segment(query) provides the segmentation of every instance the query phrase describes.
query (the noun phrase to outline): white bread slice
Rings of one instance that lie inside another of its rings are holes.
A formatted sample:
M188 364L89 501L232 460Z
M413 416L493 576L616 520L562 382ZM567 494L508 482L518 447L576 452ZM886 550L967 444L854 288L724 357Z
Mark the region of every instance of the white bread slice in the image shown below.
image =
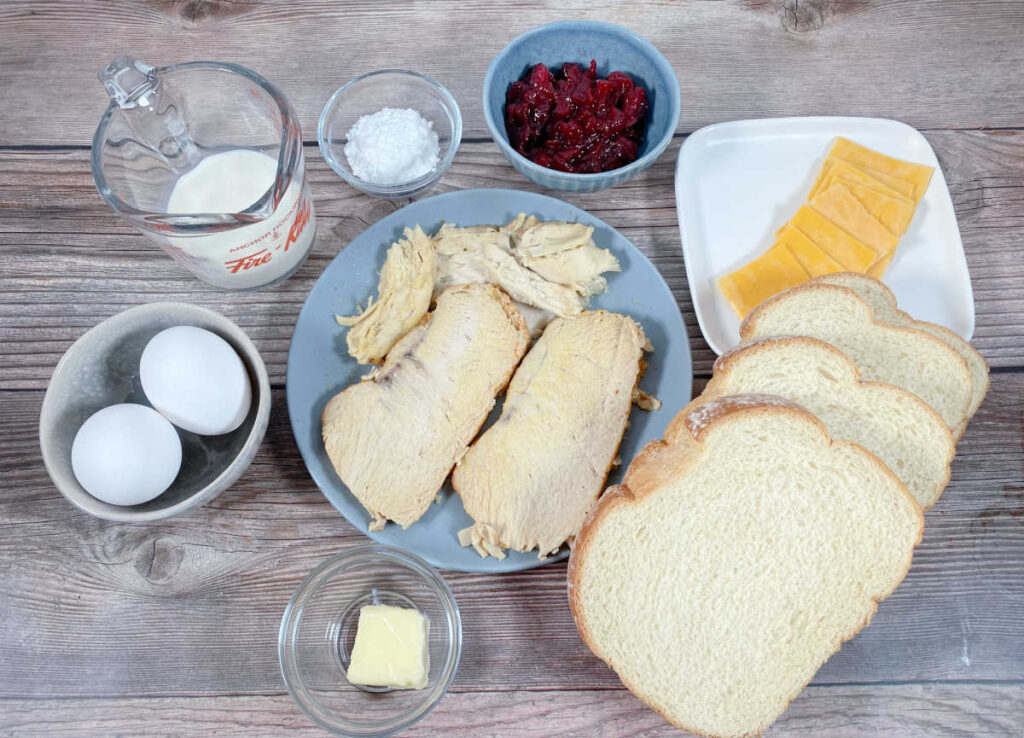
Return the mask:
M690 416L691 438L649 444L631 464L623 484L605 492L578 534L569 564L569 603L585 644L616 671L628 689L679 728L707 736L751 736L765 731L841 644L870 622L879 600L891 593L906 574L923 529L921 510L889 469L854 443L830 440L819 420L784 401L737 395L708 404Z
M896 327L874 320L870 305L848 288L823 283L806 283L780 293L757 306L740 325L741 340L745 342L764 337L783 335L800 335L818 338L834 345L855 362L864 380L886 382L901 387L915 394L937 411L955 435L965 424L972 391L971 374L964 359L946 343L923 331L910 327Z
M542 558L555 551L574 534L602 490L627 424L633 392L642 371L642 354L647 341L639 325L628 316L602 311L586 311L574 317L554 319L531 349L513 377L507 391L501 416L474 444L457 465L451 480L474 524L459 534L463 545L473 545L480 554L504 558L504 549L523 551L538 549Z
M972 394L967 413L968 420L975 415L989 389L989 368L985 359L970 343L948 328L934 323L915 319L907 313L898 309L896 297L884 283L868 275L850 272L838 272L821 276L813 281L842 286L854 291L872 307L875 320L894 326L911 327L927 332L947 343L965 359L972 376Z
M371 529L380 529L389 519L406 528L422 516L457 460L464 454L526 350L529 338L523 317L505 294L492 285L475 283L450 288L442 293L426 323L413 329L393 347L379 371L330 399L323 412L323 436L327 454L342 481L372 516Z
M727 395L762 393L781 396L798 404L818 417L824 424L831 438L855 442L877 456L905 485L923 509L930 509L948 484L955 445L951 432L938 414L915 395L890 384L861 381L856 364L831 344L810 337L779 337L759 340L727 352L716 361L713 376L701 395L676 416L666 429L665 440L671 443L690 434L686 416L698 406Z

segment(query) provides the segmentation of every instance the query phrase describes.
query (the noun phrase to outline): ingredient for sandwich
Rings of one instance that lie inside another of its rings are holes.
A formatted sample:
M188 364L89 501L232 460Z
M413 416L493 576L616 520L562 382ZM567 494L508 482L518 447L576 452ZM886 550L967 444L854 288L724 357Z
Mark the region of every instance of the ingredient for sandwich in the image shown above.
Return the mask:
M595 246L592 227L581 223L544 222L531 215L519 214L513 221L501 227L489 225L461 227L445 222L431 239L420 228L406 229L404 237L390 247L381 270L376 303L371 296L366 310L355 316L335 316L339 325L352 327L346 338L349 354L361 363L380 363L394 344L423 319L433 298L450 286L477 282L497 285L514 300L526 320L531 336L538 336L552 318L580 314L591 297L609 289L603 273L621 271L617 258L609 251Z
M299 267L311 248L316 229L310 194L301 176L290 182L275 210L268 217L231 228L222 228L203 235L169 238L170 244L181 258L206 281L216 286L233 289L247 289L263 286L283 278ZM207 156L175 182L166 207L167 214L240 213L252 207L274 186L278 167L278 159L250 149L232 149Z
M778 396L796 403L819 418L832 438L853 441L877 456L901 480L923 509L931 508L949 482L950 464L955 450L953 435L940 416L919 397L895 385L862 381L856 363L832 345L817 339L800 336L763 338L729 351L718 361L713 377L701 395L689 404L693 409L722 397L744 394L765 394ZM674 442L689 435L685 422L686 413L680 413L665 430L665 441Z
M490 284L467 284L449 288L439 295L436 306L427 319L407 333L390 351L379 369L334 396L325 406L322 416L325 451L341 481L371 515L370 530L381 530L389 519L406 528L419 519L428 509L456 462L463 457L525 352L529 338L523 317L505 294Z
M808 198L789 222L777 231L775 244L757 259L718 280L718 287L741 320L759 303L777 293L816 277L844 271L861 273L880 279L893 258L901 236L906 232L933 173L933 167L890 158L839 136L832 145Z
M516 256L523 265L551 282L568 286L585 299L607 291L608 285L602 273L620 271L621 267L616 259L608 250L597 248L592 241L593 227L578 223L556 222L543 222L533 219L525 219L517 235Z
M987 363L971 345L946 328L914 319L898 307L895 297L878 279L844 271L821 276L756 308L740 328L741 345L719 358L705 390L669 422L662 443L649 443L630 465L621 485L605 492L575 538L568 571L569 604L584 642L619 674L628 688L677 726L696 734L721 737L762 734L841 643L860 631L906 573L923 528L920 510L933 504L948 482L955 437L983 400L989 383ZM658 573L670 567L676 587Z
M644 138L648 105L645 90L622 71L613 71L605 78L598 78L595 60L586 71L574 63L564 63L555 76L544 63L530 67L524 78L511 84L506 93L505 121L510 143L516 151L541 166L572 173L597 173L619 168L636 160Z
M627 425L635 388L643 370L642 353L651 347L639 325L628 316L604 311L586 311L574 317L554 319L527 354L509 384L500 418L478 438L454 470L451 481L474 525L459 532L460 544L473 546L481 556L505 557L504 549L528 551L536 548L541 559L551 554L576 533L601 493Z
M458 227L452 224L444 224L436 234L437 268L435 293L448 286L470 282L488 282L500 287L522 308L529 306L535 310L523 309L532 336L538 335L554 316L568 317L582 312L591 296L605 292L608 287L604 272L621 270L618 261L608 250L597 248L592 239L593 227L578 223L545 222L520 214L515 220L500 228L493 226Z
M118 404L104 408L88 418L78 431L72 444L71 457L72 469L78 481L89 494L108 504L127 506L145 503L161 494L173 483L181 467L182 449L178 434L168 420L151 408L136 404Z
M140 364L140 381L147 398L156 410L181 429L203 435L219 435L233 431L240 426L248 414L251 406L251 386L245 367L237 353L223 338L207 330L192 326L176 326L162 331L151 339L142 353Z
M959 433L968 419L973 395L973 377L965 360L953 345L911 325L891 325L875 315L872 306L851 289L829 283L823 277L791 289L756 307L738 328L741 343L773 336L806 336L830 343L855 361L862 380L891 384L911 392L933 408L954 432Z
M678 727L692 733L719 738L762 735L841 644L867 625L883 600L904 578L924 528L918 506L884 464L856 444L830 438L819 419L779 397L751 395L724 397L685 413L687 430L676 442L650 444L632 461L622 484L605 493L575 539L568 571L569 606L585 644L619 674L626 687Z
M345 154L355 176L367 182L380 185L396 185L416 179L432 171L439 161L440 146L438 134L433 128L433 124L414 109L385 108L375 113L360 117L348 132Z
M349 353L360 363L380 363L395 343L422 320L428 309L434 289L435 273L435 249L430 240L418 226L414 229L405 229L404 238L396 242L389 248L381 269L376 303L370 297L366 310L355 316L335 316L339 325L352 327L346 338Z
M879 281L868 276L849 273L841 273L821 277L819 282L841 286L852 290L871 307L874 319L879 322L899 327L910 327L925 331L946 343L964 359L972 376L972 391L968 409L968 418L972 417L978 410L989 388L989 367L983 356L967 341L946 327L915 319L898 307L896 298L890 289ZM957 437L962 435L964 428L957 428Z
M346 676L351 684L399 689L421 689L427 686L429 671L429 618L415 609L381 605L366 605L360 611L356 635Z
M175 183L167 203L167 212L179 214L194 213L237 213L249 208L267 192L274 183L278 164L276 159L258 151L247 149L234 149L206 157L194 168L182 175Z

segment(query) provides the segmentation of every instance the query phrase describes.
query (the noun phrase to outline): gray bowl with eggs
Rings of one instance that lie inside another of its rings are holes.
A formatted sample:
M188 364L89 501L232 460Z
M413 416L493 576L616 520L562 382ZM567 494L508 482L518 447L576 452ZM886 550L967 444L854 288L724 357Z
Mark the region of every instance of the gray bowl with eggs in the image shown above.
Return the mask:
M267 430L270 410L270 387L265 365L251 340L236 324L213 311L186 303L162 303L145 304L122 312L88 330L66 352L55 368L43 402L40 418L40 443L45 466L56 487L74 506L97 517L113 521L136 522L164 519L208 502L237 481L251 463ZM138 505L124 506L107 503L88 493L76 479L71 462L71 450L76 434L86 419L105 407L120 403L133 403L149 406L139 380L139 363L144 348L155 335L167 328L184 325L203 328L223 338L240 356L251 386L252 401L247 416L237 429L220 436L202 436L177 428L182 447L181 470L169 488L154 499Z

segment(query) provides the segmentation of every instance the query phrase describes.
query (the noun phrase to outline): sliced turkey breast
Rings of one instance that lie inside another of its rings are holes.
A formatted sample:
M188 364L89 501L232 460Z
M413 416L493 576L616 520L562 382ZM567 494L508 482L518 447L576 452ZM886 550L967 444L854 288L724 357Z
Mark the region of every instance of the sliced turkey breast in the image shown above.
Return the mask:
M426 323L411 330L393 347L378 372L331 398L322 414L325 449L339 477L372 516L371 529L380 529L389 519L406 528L422 516L457 460L465 453L526 350L529 338L522 315L505 294L490 284L466 284L443 291Z
M538 549L541 558L553 552L575 534L600 494L626 428L634 391L642 369L642 354L648 343L639 325L628 316L602 311L586 311L574 317L554 319L531 349L511 380L500 418L476 442L457 465L452 481L475 525L458 534L463 545L473 545L480 554L504 558L504 549L523 551Z

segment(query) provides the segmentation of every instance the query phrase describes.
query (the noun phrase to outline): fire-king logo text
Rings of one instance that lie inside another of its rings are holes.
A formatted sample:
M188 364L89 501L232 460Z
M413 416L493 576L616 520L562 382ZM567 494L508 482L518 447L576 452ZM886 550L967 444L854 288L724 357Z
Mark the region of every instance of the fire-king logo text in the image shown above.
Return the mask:
M298 238L304 229L309 220L311 212L311 199L305 198L302 202L283 247L286 252L291 244L297 242Z
M292 243L296 242L308 223L312 211L310 198L307 197L300 203L297 214L284 243L275 247L274 251L282 250L287 251ZM258 267L270 262L272 258L272 252L265 248L257 252L235 259L225 261L225 267L232 274Z
M267 263L271 260L272 254L265 248L257 252L237 259L226 261L225 265L230 273L235 273L257 267Z

